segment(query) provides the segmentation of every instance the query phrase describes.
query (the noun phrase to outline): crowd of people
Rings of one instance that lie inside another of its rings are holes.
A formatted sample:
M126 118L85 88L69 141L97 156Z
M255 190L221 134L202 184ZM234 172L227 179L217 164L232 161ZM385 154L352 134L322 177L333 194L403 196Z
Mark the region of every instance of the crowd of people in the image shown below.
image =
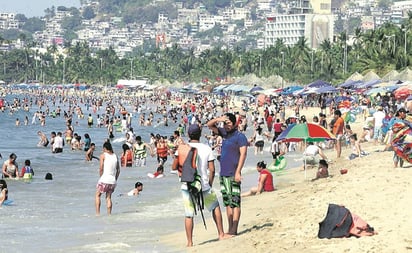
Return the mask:
M32 124L46 125L48 117L65 117L65 131L52 131L49 139L43 131L38 131L39 141L37 145L42 148L49 147L51 153L62 153L64 148L84 152L86 161L99 160L99 177L96 189L95 201L96 215L100 215L101 195L105 194L107 213L112 214L112 204L111 199L121 172L121 168L146 166L146 159L155 159L158 165L156 172L152 174L154 178L161 178L168 161L172 161L178 157L178 147L185 143L200 150L197 169L201 177L204 194L206 201L205 206L212 214L215 221L219 239L224 239L238 234L238 227L241 214L241 197L258 194L275 190L272 173L267 169L267 162L261 160L256 166L259 176L258 185L246 192L241 191L242 170L246 161L248 147L254 146L254 156L258 158L265 152L269 152L273 159L270 163L289 152L296 150L303 152L305 164L320 165L315 179L328 177L328 158L324 153L324 149L335 147L337 160L341 157L343 144L351 147L351 154L347 159L355 159L368 154L362 150L361 143L365 141L372 141L377 144L390 144L391 127L396 121L404 119L407 113L402 103L396 103L396 109L382 97L374 99L374 104L369 102L358 117L366 123L364 129L369 132L354 133L342 117L342 112L346 108L339 108L337 103L327 111L323 95L321 100L317 100L315 96L308 100L279 97L268 99L261 104L256 100L252 109L250 101L243 101L238 107L231 96L218 98L212 96L196 95L188 97L180 94L173 97L162 94L149 96L143 95L131 97L126 103L121 97L99 96L72 96L49 92L47 97L46 92L32 96L24 95L5 106L14 112L18 108L29 108L35 105L40 109L33 114ZM336 139L317 143L309 142L307 147L303 147L296 143L286 143L276 139L290 124L309 122L318 124L328 129ZM23 168L19 171L16 161L17 157L13 152L3 165L2 172L4 178L30 178L34 175L30 160L26 160ZM195 206L191 204L190 197L186 184L182 182L181 188L185 211L185 224L188 246L193 246L193 219ZM226 210L228 229L224 232L221 212L217 196L212 187L215 174L215 160L220 163L219 181L224 205ZM160 126L169 127L172 123L178 127L170 129L170 137L153 133L146 137L134 132L134 128ZM91 134L94 128L107 128L107 137L103 142L101 155L95 156L96 144L92 141ZM311 101L320 108L320 113L309 120L301 112L306 105L306 101ZM113 150L112 141L119 134L125 137L121 152L117 153ZM74 130L79 121L87 121L88 132L81 134ZM0 181L1 192L0 201L7 199L7 184ZM142 183L138 182L133 190L126 195L139 195L143 188ZM402 160L394 153L394 167ZM82 105L86 105L88 116L84 117ZM293 111L294 115L286 115L287 106ZM355 100L362 102L364 97L360 96ZM203 127L208 127L208 132L202 132ZM201 137L207 139L207 144L202 142ZM269 143L269 148L265 150L265 143ZM139 115L135 118L131 113ZM368 116L374 119L368 121Z

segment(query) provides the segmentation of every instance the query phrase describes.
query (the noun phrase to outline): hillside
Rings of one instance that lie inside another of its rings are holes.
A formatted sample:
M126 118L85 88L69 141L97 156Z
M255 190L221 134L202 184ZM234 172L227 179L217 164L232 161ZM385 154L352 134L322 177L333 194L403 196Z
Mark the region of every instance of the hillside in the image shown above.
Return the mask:
M104 14L122 16L125 23L132 23L134 22L141 23L149 21L156 22L158 17L158 13L164 13L170 18L175 18L177 14L176 8L170 8L175 5L180 2L185 8L192 8L200 6L204 6L207 11L212 14L216 13L219 8L230 6L232 0L201 0L203 1L195 0L162 0L164 1L154 0L99 0L99 12Z

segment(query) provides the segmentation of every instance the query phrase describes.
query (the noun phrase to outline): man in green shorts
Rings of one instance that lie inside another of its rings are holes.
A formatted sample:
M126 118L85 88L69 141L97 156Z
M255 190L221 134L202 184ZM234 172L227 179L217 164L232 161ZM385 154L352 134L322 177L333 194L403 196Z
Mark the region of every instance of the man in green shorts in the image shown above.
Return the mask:
M226 207L226 210L229 227L228 234L237 235L241 211L241 199L240 195L241 191L241 171L244 165L246 159L248 142L247 137L237 129L235 114L229 113L224 114L226 115L210 120L207 124L210 129L215 133L222 136L223 140L221 149L220 168L220 180L223 202ZM218 127L217 123L223 123L223 127Z

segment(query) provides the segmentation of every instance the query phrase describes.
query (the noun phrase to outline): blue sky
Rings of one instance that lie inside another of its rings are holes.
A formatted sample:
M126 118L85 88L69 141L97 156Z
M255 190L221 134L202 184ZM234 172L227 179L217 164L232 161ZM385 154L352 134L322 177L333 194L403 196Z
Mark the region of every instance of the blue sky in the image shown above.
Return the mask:
M54 5L55 7L60 6L72 7L72 6L76 7L80 7L80 0L0 0L0 12L11 12L24 14L26 17L30 17L37 16L37 17L44 16L44 10Z

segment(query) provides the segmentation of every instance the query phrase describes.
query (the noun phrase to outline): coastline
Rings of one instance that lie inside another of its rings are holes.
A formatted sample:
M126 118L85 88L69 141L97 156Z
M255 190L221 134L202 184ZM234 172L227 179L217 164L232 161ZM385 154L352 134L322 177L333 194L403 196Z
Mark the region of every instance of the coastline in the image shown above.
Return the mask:
M182 217L182 228L181 232L162 237L160 243L164 244L177 252L233 252L237 249L253 252L317 252L405 252L412 249L412 224L408 222L410 215L409 207L412 203L410 196L412 192L411 181L412 177L411 164L406 163L403 168L394 168L392 160L393 152L381 152L383 145L376 145L372 143L362 143L363 148L370 155L352 160L345 158L352 152L349 147L342 147L342 156L337 159L335 149L325 150L326 155L333 161L329 164L329 178L310 181L316 174L316 169L307 169L307 178L301 168L290 168L283 174L275 177L277 190L272 192L246 198L242 198L242 213L239 226L239 234L232 238L221 241L217 241L217 232L210 214L206 214L208 230L204 230L199 217L195 217L194 240L194 247L187 249ZM325 217L329 203L343 205L363 219L373 227L378 234L370 237L354 238L317 239L319 224ZM359 135L363 122L359 119L351 124L353 131ZM307 115L317 112L318 108L311 108L301 113ZM222 205L224 229L227 228L226 214ZM250 164L259 160L249 153L248 158ZM342 175L338 172L343 168L347 169L348 173ZM247 175L257 179L257 173ZM248 190L242 186L242 191Z

